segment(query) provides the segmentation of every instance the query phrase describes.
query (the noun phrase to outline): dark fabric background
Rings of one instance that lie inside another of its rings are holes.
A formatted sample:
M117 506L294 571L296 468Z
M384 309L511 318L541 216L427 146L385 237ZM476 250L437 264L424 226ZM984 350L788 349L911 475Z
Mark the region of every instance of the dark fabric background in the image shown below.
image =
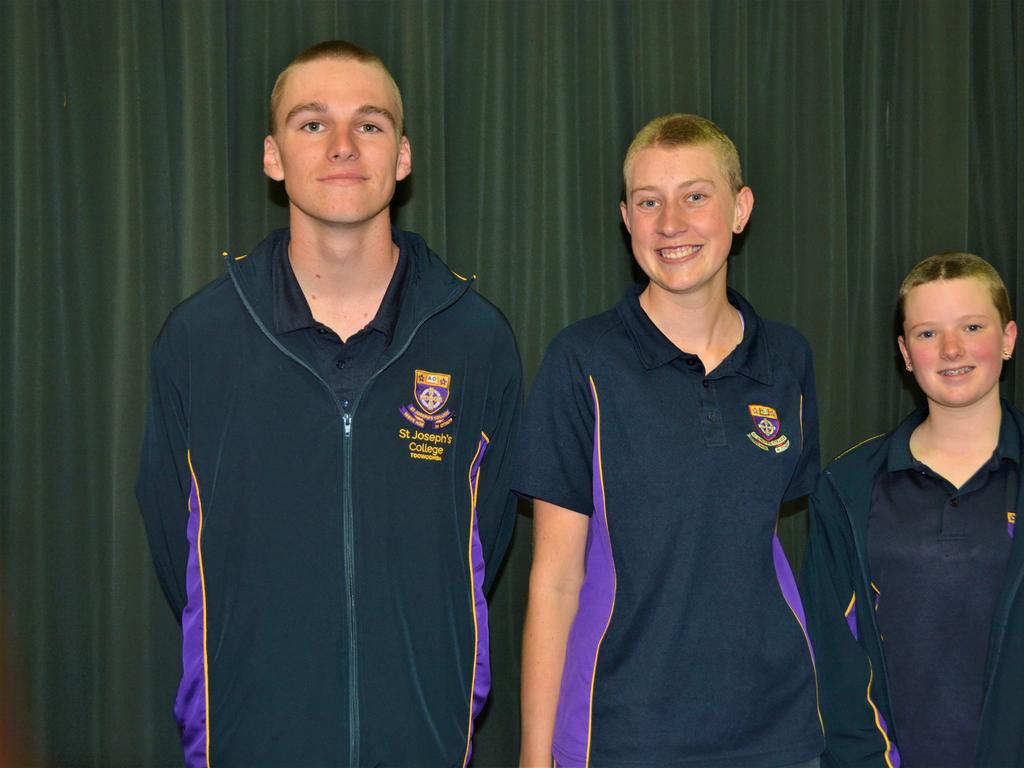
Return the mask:
M181 763L171 708L179 671L179 630L156 585L132 493L144 406L147 348L172 306L222 271L221 252L243 253L287 218L281 195L261 174L265 105L275 75L298 50L324 38L345 37L373 49L390 65L404 91L415 169L395 208L399 225L421 232L458 272L478 274L478 289L505 310L518 335L529 378L554 331L617 300L634 273L617 211L622 155L634 131L653 116L670 111L699 112L717 121L737 142L757 201L748 233L732 260L731 281L764 314L801 328L815 351L825 457L894 424L913 404L912 388L897 365L892 306L898 281L914 262L936 250L969 249L988 257L1005 276L1015 302L1022 294L1022 122L1024 5L1020 0L818 1L768 0L331 1L327 0L0 0L0 725L0 763L72 766L161 766ZM514 763L518 738L518 659L530 546L530 519L523 516L493 600L494 695L476 744L477 767ZM803 555L806 519L799 513L785 517L779 529L792 559ZM1005 378L1006 393L1022 406L1014 362Z

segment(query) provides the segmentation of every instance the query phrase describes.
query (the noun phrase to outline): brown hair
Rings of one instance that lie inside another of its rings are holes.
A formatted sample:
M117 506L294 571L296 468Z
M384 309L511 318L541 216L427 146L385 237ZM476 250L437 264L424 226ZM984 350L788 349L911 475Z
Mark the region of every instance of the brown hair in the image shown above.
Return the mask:
M298 65L322 59L353 60L380 68L387 77L393 89L397 110L395 117L398 137L404 135L404 111L401 93L394 78L381 59L371 51L348 41L338 40L328 40L311 46L296 56L278 76L270 96L268 122L269 134L274 135L276 128L276 112L280 104L288 74Z
M913 288L935 281L968 278L978 279L989 289L993 304L999 313L1001 324L1004 328L1012 318L1011 308L1007 289L1000 275L987 261L976 255L968 253L951 251L932 255L918 263L907 275L900 286L897 307L899 326L902 330L905 319L905 311L906 297Z
M628 175L637 153L652 146L676 147L695 146L708 146L714 153L721 171L735 194L744 186L739 155L734 143L715 123L703 117L687 114L670 114L652 119L636 134L627 151L623 165L623 180L628 194Z

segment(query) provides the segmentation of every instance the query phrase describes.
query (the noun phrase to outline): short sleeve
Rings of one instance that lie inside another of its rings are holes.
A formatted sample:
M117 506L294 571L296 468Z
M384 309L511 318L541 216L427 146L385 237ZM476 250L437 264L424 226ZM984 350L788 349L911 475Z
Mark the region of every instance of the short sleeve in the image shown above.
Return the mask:
M810 348L805 338L797 333L799 343L793 364L795 372L800 383L800 422L801 452L798 465L782 499L788 501L810 494L814 490L820 470L820 450L818 417L812 357Z
M590 516L593 511L592 480L593 467L594 411L591 385L578 344L574 339L570 328L556 337L547 350L529 396L522 426L515 450L516 462L512 489L521 496L542 500Z

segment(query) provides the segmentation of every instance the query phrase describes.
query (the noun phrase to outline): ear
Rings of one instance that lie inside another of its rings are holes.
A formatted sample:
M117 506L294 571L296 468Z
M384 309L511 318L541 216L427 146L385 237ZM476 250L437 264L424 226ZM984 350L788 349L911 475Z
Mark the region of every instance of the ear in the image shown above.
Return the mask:
M409 176L411 172L412 168L411 146L407 136L402 136L399 143L399 149L396 167L396 181L400 181Z
M619 206L620 208L620 213L624 224L628 232L631 234L631 227L628 212L627 206L625 201L621 201Z
M1009 321L1003 330L1003 350L1004 356L1008 355L1012 356L1017 336L1017 324L1013 321Z
M749 187L744 186L736 193L734 204L734 213L733 232L737 234L741 233L745 227L751 214L754 204L754 197L752 191Z
M280 154L275 140L272 135L267 135L264 140L264 146L263 167L265 175L276 181L284 181L284 170L280 160Z
M909 372L913 370L909 352L906 346L903 336L898 336L898 346L905 363L906 368Z

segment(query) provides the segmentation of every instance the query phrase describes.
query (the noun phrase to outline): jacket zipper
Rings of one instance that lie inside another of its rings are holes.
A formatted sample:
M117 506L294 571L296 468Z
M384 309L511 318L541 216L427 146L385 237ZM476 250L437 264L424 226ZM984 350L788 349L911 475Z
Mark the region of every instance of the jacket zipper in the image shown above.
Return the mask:
M243 292L230 265L228 271L240 299L259 329L281 352L311 373L327 390L332 401L341 413L343 429L343 471L344 485L342 506L343 520L343 552L345 560L345 583L348 610L349 648L349 724L350 728L349 765L358 766L360 751L359 714L358 698L357 629L355 610L353 510L351 485L353 420L360 401L374 379L404 354L421 327L430 319L455 303L469 288L471 282L467 281L432 309L424 313L408 335L400 349L386 360L382 366L369 378L354 400L351 411L347 412L341 407L331 386L310 365L288 350L264 324Z

